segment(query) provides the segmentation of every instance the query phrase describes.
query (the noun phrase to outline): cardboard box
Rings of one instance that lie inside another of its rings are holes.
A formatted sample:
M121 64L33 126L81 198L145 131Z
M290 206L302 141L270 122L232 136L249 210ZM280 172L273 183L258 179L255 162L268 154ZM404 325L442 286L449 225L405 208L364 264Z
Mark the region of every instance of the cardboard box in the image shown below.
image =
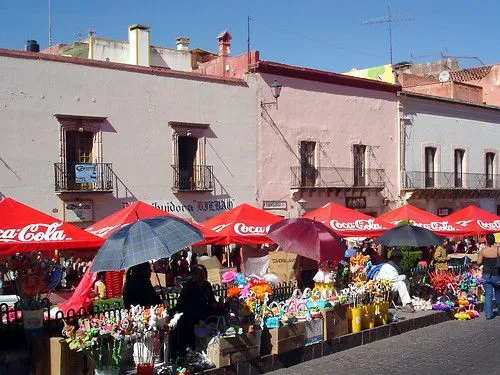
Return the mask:
M324 340L327 341L337 337L345 335L349 333L348 322L348 318L347 313L348 305L339 305L332 308L326 309L322 311L322 313L324 324Z
M289 253L281 251L269 252L269 273L274 274L278 277L280 282L287 282L295 280L295 273L294 266L297 258L297 254Z
M304 346L305 338L305 323L303 322L293 324L277 328L267 329L263 330L262 336L261 353L262 355L273 354L280 354L300 348Z
M228 338L217 337L213 337L208 344L207 349L207 357L213 362L217 368L223 367L243 362L254 360L260 356L261 342L261 330L257 330L252 332Z
M305 330L304 345L306 346L321 342L324 340L324 320L321 318L317 318L310 321L305 321Z
M58 375L93 374L93 367L91 361L86 357L85 353L70 350L68 345L62 337L33 337L33 356L35 371L35 375Z

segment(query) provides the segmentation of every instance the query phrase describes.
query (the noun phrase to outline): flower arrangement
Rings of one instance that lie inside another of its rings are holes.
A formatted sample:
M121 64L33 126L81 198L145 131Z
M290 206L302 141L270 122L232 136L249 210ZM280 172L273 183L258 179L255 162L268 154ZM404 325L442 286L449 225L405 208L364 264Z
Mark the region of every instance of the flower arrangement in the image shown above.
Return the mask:
M9 271L13 273L13 279L17 295L20 297L19 303L21 310L40 310L42 307L42 293L48 291L52 283L51 276L56 268L56 264L50 259L43 259L39 253L32 252L14 255L8 261L3 272L9 274Z
M357 282L364 281L366 278L366 272L370 265L371 264L369 256L363 256L362 254L358 254L351 257L350 260L349 269L352 281Z
M70 325L65 322L63 332L70 349L80 351L84 351L89 357L97 370L114 369L119 368L125 335L130 331L130 323L127 317L121 320L114 317L103 314L89 319L83 319L79 320L78 328ZM127 312L123 310L121 316L126 316Z
M134 361L138 367L143 367L152 366L158 357L166 335L173 326L174 322L170 322L167 309L162 306L153 306L150 308L145 308L141 306L131 306L129 311L130 329L129 337L134 346ZM176 322L180 316L176 317Z

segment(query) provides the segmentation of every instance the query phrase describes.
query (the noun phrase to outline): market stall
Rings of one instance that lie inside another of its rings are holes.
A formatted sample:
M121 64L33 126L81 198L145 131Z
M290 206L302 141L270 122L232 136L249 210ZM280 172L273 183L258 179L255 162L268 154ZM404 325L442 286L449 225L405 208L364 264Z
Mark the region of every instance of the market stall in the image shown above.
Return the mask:
M440 236L457 237L467 235L467 231L453 223L449 220L420 209L409 204L406 204L402 206L382 215L378 216L378 219L396 225L403 221L406 221L413 225L425 228Z
M481 209L475 206L470 205L445 217L448 222L466 232L466 235L475 236L483 235L489 233L494 233L500 231L500 217L489 212Z
M340 205L330 202L320 208L305 214L304 217L323 223L342 237L377 237L389 229L393 228L394 225L379 218L375 218L355 210L350 209Z

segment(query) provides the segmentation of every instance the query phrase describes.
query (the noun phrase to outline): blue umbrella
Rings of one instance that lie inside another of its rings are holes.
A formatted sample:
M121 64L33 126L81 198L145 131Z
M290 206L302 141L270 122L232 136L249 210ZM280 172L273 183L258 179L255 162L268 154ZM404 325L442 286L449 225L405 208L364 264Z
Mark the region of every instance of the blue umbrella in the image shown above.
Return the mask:
M112 234L106 241L99 250L94 260L91 268L91 272L109 271L126 269L135 265L155 259L166 258L187 247L202 240L203 240L202 232L184 220L176 217L165 216L163 217L155 217L137 221L120 229Z

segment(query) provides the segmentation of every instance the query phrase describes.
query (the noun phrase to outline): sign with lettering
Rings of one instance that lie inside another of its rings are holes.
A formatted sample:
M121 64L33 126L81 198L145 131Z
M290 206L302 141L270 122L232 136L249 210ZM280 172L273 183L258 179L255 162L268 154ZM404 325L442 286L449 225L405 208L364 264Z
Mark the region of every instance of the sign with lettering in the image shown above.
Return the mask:
M78 183L97 183L97 164L76 164L75 167L75 182Z
M235 199L231 198L222 198L224 199L202 200L184 200L180 201L175 199L169 200L147 200L145 202L157 208L181 217L189 218L190 217L199 222L203 221L211 217L213 217L223 212L234 208L235 204Z
M86 222L94 220L93 209L93 202L89 200L84 201L64 201L63 204L64 210L63 208L64 221L69 222Z
M263 201L263 209L266 210L287 210L287 202L285 201Z
M366 208L366 197L346 197L345 200L345 204L347 208L354 209L361 209Z
M274 274L278 277L281 282L287 282L295 279L294 267L297 256L296 254L281 251L269 252L269 273Z

